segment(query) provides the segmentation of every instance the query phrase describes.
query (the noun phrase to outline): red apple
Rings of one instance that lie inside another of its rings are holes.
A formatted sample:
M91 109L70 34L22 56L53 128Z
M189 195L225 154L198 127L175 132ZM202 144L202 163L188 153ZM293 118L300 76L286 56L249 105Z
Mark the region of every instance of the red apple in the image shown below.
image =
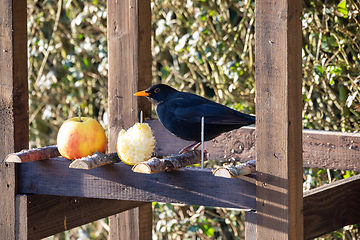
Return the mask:
M62 156L68 159L75 159L85 157L93 154L97 151L105 153L107 148L107 139L104 131L100 124L95 120L91 118L87 117L81 117L81 121L79 123L79 117L74 117L64 122L60 128L57 137L57 146L59 151Z

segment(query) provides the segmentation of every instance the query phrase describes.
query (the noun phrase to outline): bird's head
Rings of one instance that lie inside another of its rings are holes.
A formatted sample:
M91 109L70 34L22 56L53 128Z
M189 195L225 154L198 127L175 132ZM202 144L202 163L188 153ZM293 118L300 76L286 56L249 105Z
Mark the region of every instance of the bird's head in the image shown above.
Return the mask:
M156 84L158 85L154 85L145 90L137 92L133 95L138 96L144 96L149 98L154 104L158 104L161 102L165 101L167 98L169 96L174 93L178 92L178 91L171 87L167 85L163 84Z

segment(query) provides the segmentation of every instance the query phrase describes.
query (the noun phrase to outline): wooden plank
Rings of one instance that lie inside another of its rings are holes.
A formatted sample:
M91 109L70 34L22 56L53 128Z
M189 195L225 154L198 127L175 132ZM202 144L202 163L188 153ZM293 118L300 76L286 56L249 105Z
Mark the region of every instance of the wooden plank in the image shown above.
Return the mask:
M27 198L22 195L17 194L16 197L16 212L15 216L17 229L16 238L17 239L19 240L24 239L28 239L28 225Z
M180 203L192 205L216 206L221 207L230 207L244 209L255 209L255 179L252 177L242 177L234 179L229 179L214 177L210 169L206 170L194 169L189 168L185 169L148 175L148 174L135 173L131 171L131 166L121 163L114 164L88 170L72 169L68 169L69 161L62 158L49 159L51 160L22 163L18 165L19 181L19 193L26 194L40 194L70 196L137 201L151 202L155 201L159 202Z
M352 177L334 182L317 188L304 193L304 239L311 239L336 230L342 228L343 226L355 224L360 222L360 174Z
M245 214L245 239L246 239L256 240L256 236L257 232L256 229L257 224L256 217L256 211L246 211Z
M140 89L145 89L151 85L152 74L151 69L152 64L151 49L151 15L150 0L125 0L123 1L107 1L108 17L108 32L109 82L108 86L109 98L109 138L110 142L109 151L113 152L116 151L116 144L119 131L123 128L128 128L139 120L139 113L142 109L144 117L151 117L151 105L146 99L133 97L133 94ZM108 218L113 227L110 231L110 236L114 230L115 223L131 221L128 217L132 216L143 209L133 209L127 214L120 215ZM146 220L150 227L152 224L152 217L147 216ZM138 232L138 236L147 233L141 233L142 229L138 228L132 230ZM123 219L116 219L119 217Z
M257 119L256 126L257 148L256 152L257 168L257 239L303 239L303 219L302 212L303 208L302 187L302 120L301 111L302 107L301 84L302 80L301 71L301 48L302 44L300 14L301 16L301 0L283 0L277 1L271 0L255 1L256 39L255 43L256 71L256 113Z
M96 199L73 197L66 197L46 195L18 195L17 199L26 211L22 212L26 214L19 215L19 222L26 225L28 230L27 235L23 235L18 239L39 239L91 222L106 217L115 213L121 212L144 204L143 202Z
M305 167L322 168L346 170L360 171L360 133L347 133L323 131L309 130L303 130L303 159L304 157L303 166Z
M28 125L28 93L27 70L27 43L26 14L27 8L26 1L13 1L1 0L0 5L2 6L0 10L0 52L0 71L1 75L0 82L0 121L1 125L0 138L0 157L1 161L5 158L7 154L28 148L29 136Z
M127 239L133 239L152 240L152 225L148 224L148 219L152 217L152 203L145 203L139 207L134 209L130 211L123 212L116 215L116 217L112 219L114 220L109 222L110 226L110 229L116 229L109 234L110 240ZM140 231L133 231L133 229L140 229Z
M21 1L0 0L0 80L0 178L0 226L1 238L6 239L18 239L21 234L16 223L16 215L19 210L16 206L15 198L16 188L15 164L4 163L3 160L9 153L18 151L28 147L29 132L28 129L28 99L27 66L27 54L26 9L27 5L25 0Z
M306 167L334 169L360 171L360 140L360 133L345 133L329 131L311 130L303 129L303 166ZM244 162L255 158L256 141L255 136L255 126L248 126L223 134L211 141L205 143L205 148L209 154L209 159L222 160L228 160ZM156 149L158 155L161 156L172 154L189 143L176 137L166 130L158 120L149 120L145 122L148 122L154 132L157 144Z
M151 12L149 0L126 0L124 1L108 1L108 30L109 84L109 111L110 151L115 151L115 146L118 134L121 129L131 127L135 122L139 120L139 114L140 110L144 110L144 117L150 117L151 113L151 107L149 101L132 95L140 89L144 89L150 86L152 77L151 68Z

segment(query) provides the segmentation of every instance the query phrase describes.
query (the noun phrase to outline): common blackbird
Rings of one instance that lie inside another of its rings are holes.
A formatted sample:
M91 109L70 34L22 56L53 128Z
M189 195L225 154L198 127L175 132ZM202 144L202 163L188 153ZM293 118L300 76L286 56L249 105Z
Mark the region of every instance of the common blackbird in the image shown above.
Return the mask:
M195 141L194 143L186 147L180 151L181 153L186 151L193 146L198 147L201 140L201 118L204 117L204 140L207 141L212 139L225 132L242 127L246 125L250 125L255 123L255 116L248 115L237 111L207 99L191 93L177 91L173 88L164 84L157 84L143 91L136 92L134 96L145 96L151 101L155 108L159 119L166 129L168 129L171 133L184 140Z

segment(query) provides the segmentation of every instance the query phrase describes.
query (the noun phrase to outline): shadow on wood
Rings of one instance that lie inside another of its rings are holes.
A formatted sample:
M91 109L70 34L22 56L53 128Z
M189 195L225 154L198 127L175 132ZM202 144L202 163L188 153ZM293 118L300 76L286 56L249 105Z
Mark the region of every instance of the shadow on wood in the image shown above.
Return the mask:
M138 201L152 202L153 201L197 205L251 209L255 209L255 179L252 177L242 177L234 179L229 179L214 177L211 170L190 169L189 168L154 174L149 175L131 172L131 166L120 163L105 166L89 170L71 169L68 168L69 161L61 158L56 158L43 161L39 161L19 164L18 168L19 180L18 192L22 194L39 194L71 196Z
M21 212L27 215L21 217L20 224L28 226L27 231L28 233L26 239L40 239L55 234L55 233L65 231L78 226L118 213L144 204L143 202L96 199L73 197L54 196L46 195L18 195L17 200L18 204L23 208Z
M360 174L352 177L334 182L328 185L324 185L304 193L304 239L311 239L341 228L347 225L355 224L360 222Z

